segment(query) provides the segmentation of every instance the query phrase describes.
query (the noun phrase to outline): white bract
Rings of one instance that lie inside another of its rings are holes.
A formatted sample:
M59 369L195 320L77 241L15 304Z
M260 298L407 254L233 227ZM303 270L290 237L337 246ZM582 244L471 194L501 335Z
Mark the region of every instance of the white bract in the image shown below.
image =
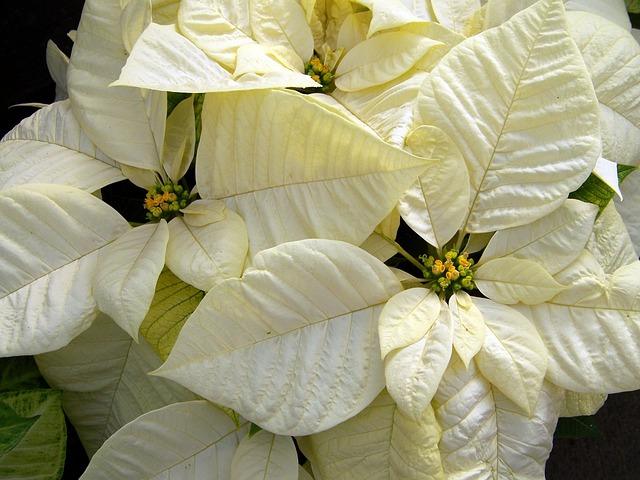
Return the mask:
M613 9L600 0L457 0L453 1L367 0L87 0L70 60L50 44L46 59L64 100L44 108L15 128L0 143L0 268L0 352L2 356L34 354L48 383L64 391L63 404L92 460L82 479L154 478L277 479L542 479L558 416L593 415L609 393L640 388L640 280L637 171L621 184L619 175L640 164L640 50L617 3ZM139 202L150 222L134 227L92 193L124 178L149 191ZM398 252L422 278L383 264ZM396 243L409 235L399 218L416 234L406 247ZM299 467L296 445L311 463Z

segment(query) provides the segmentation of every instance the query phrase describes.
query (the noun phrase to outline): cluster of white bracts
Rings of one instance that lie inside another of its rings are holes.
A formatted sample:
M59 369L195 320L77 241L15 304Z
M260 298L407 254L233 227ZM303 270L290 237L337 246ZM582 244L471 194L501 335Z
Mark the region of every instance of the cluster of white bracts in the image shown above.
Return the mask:
M640 165L640 47L632 36L623 2L534 0L325 0L232 1L228 0L87 0L70 61L51 46L47 57L61 94L70 95L27 118L0 142L0 356L35 354L44 377L65 392L65 408L92 459L83 479L181 478L250 479L542 479L558 415L586 415L598 410L608 393L640 388L640 277L637 172L622 184L623 197L599 214L597 206L566 198L593 172L618 192L616 164ZM446 301L419 285L405 289L408 278L381 263L390 257L400 218L438 250L470 233L466 249L483 252L473 277L484 298L459 292ZM146 189L158 181L179 182L195 155L198 199L172 220L134 227L92 193L125 177ZM337 62L332 94L305 95L285 88L307 89L318 86L303 70L313 52ZM193 101L183 99L167 118L167 92L206 92L197 153ZM299 468L293 436L310 462ZM249 421L264 430L249 436Z

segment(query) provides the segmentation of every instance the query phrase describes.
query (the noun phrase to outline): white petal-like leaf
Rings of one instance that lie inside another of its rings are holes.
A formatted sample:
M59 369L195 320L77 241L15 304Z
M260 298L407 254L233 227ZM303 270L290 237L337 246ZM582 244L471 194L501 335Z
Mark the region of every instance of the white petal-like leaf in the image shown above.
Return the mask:
M603 268L605 273L612 274L619 268L634 262L638 257L635 251L628 232L620 215L612 202L601 213L595 223L592 234L585 248L593 254Z
M562 291L565 287L559 283L542 267L534 261L520 259L513 257L491 259L479 267L474 274L474 280L481 293L494 301L504 304L513 304L521 302L527 304L538 304L550 299Z
M527 479L543 480L546 461L552 448L554 431L562 398L562 391L548 383L544 384L536 406L530 417L518 412L518 408L488 382L477 370L473 362L466 368L461 361L454 361L445 373L434 401L436 417L442 429L442 436L439 446L446 478L461 480Z
M640 129L626 118L604 104L600 103L600 120L602 136L602 156L623 165L632 165L636 166L640 164Z
M339 30L337 40L337 44L347 52L360 43L366 40L369 26L372 16L370 11L364 11L349 14L342 23Z
M171 403L195 399L195 395L171 381L147 375L162 363L144 340L137 343L105 315L99 315L91 327L62 349L37 356L36 360L43 376L50 386L63 391L63 407L75 428L88 455L92 456L105 440L121 427L144 413Z
M3 213L0 219L0 269L3 273L0 283L0 356L10 356L41 353L62 347L89 326L95 317L96 306L91 293L91 281L95 272L97 252L131 228L117 212L94 196L81 190L66 186L33 184L15 187L0 192L0 209Z
M61 101L41 109L23 121L6 135L0 143L0 189L27 183L51 183L67 185L93 192L107 185L125 179L113 161L97 149L82 130L71 111L69 101Z
M467 243L464 249L466 251L469 253L474 253L479 252L485 249L493 236L495 232L488 232L486 233L474 234L470 234L468 238Z
M566 30L564 10L561 0L543 0L497 28L488 30L457 45L434 69L424 84L419 98L420 114L425 123L437 126L450 136L461 150L470 172L472 192L470 214L462 229L470 232L479 233L526 224L553 211L587 178L600 154L599 110L583 60Z
M263 45L281 47L286 53L286 59L293 57L296 63L290 63L293 68L297 67L299 62L302 71L302 63L308 61L313 55L314 45L312 33L306 21L304 11L298 2L294 0L259 0L249 2L250 7L252 34L254 39Z
M372 234L360 245L360 247L380 260L384 262L398 253L397 248L388 239L395 240L400 224L401 217L397 209L394 209L376 228Z
M368 8L372 13L372 19L369 27L368 36L371 37L376 33L385 30L401 27L408 24L415 23L423 23L428 20L428 11L423 3L422 8L418 7L422 2L399 0L357 0L358 3Z
M571 34L581 51L590 74L601 106L601 117L603 149L602 155L608 159L622 164L635 165L640 164L640 104L637 100L640 89L640 46L627 29L621 28L598 15L581 12L570 12L567 17Z
M567 11L580 11L589 12L602 17L628 31L631 29L631 24L624 0L565 0Z
M210 291L184 326L168 360L156 373L174 380L210 400L233 409L249 420L274 433L304 435L327 429L357 414L374 399L384 385L383 367L380 359L377 320L384 303L400 290L400 284L388 267L357 247L341 242L325 240L305 240L281 245L257 254L252 267L245 271L243 278L227 280Z
M246 0L235 1L227 0L181 0L178 18L179 31L212 59L231 69L235 66L235 55L238 48L244 45L255 43L251 36L250 2Z
M533 5L538 0L488 0L486 3L486 8L483 21L483 29L486 30L500 25L509 20L512 16Z
M270 69L263 74L250 73L240 78L236 78L191 42L176 31L175 25L160 25L152 23L143 33L136 43L115 85L126 85L152 89L187 93L233 91L289 87L307 88L319 86L309 76L281 66L262 51L256 60L256 49L242 50L246 53L253 52L253 62L260 61L261 66L268 62Z
M456 32L464 34L466 24L480 8L481 4L480 0L431 0L431 5L439 23Z
M179 0L151 0L153 21L157 23L164 24L176 23L178 11L181 1Z
M433 409L429 405L418 422L401 413L387 392L383 391L368 407L355 417L329 430L308 437L298 438L298 443L304 453L312 462L316 480L344 480L374 478L384 479L423 480L444 480L438 444L440 437L440 430L434 417Z
M366 128L350 120L324 103L304 95L281 91L209 96L205 99L202 134L196 167L198 189L202 197L223 199L227 205L244 217L249 233L250 255L282 242L306 238L332 238L360 245L394 207L402 193L432 161L408 153L384 143Z
M121 0L122 12L120 16L120 23L123 43L127 53L130 53L134 44L144 30L152 22L152 2L148 0Z
M406 223L427 242L439 248L443 247L457 232L467 215L470 198L469 174L461 154L453 141L441 130L435 127L425 125L413 130L406 139L406 145L412 153L428 158L438 159L438 163L428 168L405 194L400 201L399 210Z
M186 480L200 473L210 480L226 480L230 478L230 471L233 454L247 429L245 424L239 427L223 412L206 401L192 401L173 404L145 414L124 426L108 439L93 457L80 480L128 480L136 478L170 478L178 480Z
M468 366L472 359L481 350L485 337L485 326L483 316L479 309L475 306L471 297L465 291L459 291L449 299L449 306L454 322L454 329L453 346L458 355L463 362L465 366Z
M607 394L587 393L581 393L569 391L566 391L564 401L559 415L563 417L588 416L595 415L604 404L608 396Z
M47 41L46 54L46 62L49 73L56 85L56 93L55 100L58 101L68 98L67 86L67 82L66 78L69 59L52 40Z
M347 92L340 90L335 90L331 95L352 112L362 121L373 129L386 141L399 147L404 147L407 134L414 126L414 113L419 87L428 74L424 72L409 72L409 73L392 82L377 87L355 92Z
M620 268L611 275L606 275L590 255L583 255L575 264L559 274L556 278L573 287L555 298L541 305L528 307L518 306L519 310L534 323L549 353L549 368L547 373L549 380L563 388L577 392L610 393L640 389L640 380L637 374L640 368L640 262L635 262Z
M98 266L93 282L93 291L99 309L108 315L125 331L137 341L139 328L149 310L155 291L156 283L165 263L165 255L169 238L169 229L165 220L159 222L142 225L131 230L106 247L102 249L98 257Z
M162 179L159 174L159 173L153 170L143 169L122 164L120 168L124 176L135 185L146 190L148 190L157 185L163 183Z
M378 329L380 341L380 348L383 359L393 350L408 346L416 342L426 335L438 318L441 308L441 303L438 297L432 290L424 288L412 288L401 292L391 298L384 307L380 316Z
M349 92L361 90L388 82L409 71L413 66L427 55L438 56L438 51L446 47L441 43L423 36L405 32L398 31L382 33L360 43L350 50L341 61L337 68L335 84L341 90Z
M222 280L233 277L240 277L243 269L248 247L247 229L241 217L236 213L225 207L223 202L217 201L197 200L211 204L207 209L212 212L220 211L221 219L201 226L191 224L190 218L195 216L197 222L201 214L188 213L182 218L174 218L169 224L170 237L167 249L166 264L182 280L206 292Z
M490 240L479 262L480 265L492 259L509 256L517 258L531 260L537 263L551 274L555 274L565 268L577 258L589 239L598 210L597 206L569 198L561 207L550 214L530 224L499 231Z
M230 480L253 480L257 479L268 480L298 480L298 462L296 449L291 437L276 435L262 430L251 436L246 436L240 443L234 454L231 469Z
M68 70L68 88L72 109L82 129L103 152L121 163L159 171L163 145L166 110L166 92L148 92L135 88L109 88L110 84L117 79L127 58L127 52L123 42L120 22L121 10L119 0L86 0Z
M629 31L610 22L601 16L583 12L568 12L567 19L569 30L583 56L599 101L627 120L640 129L640 47ZM609 160L618 160L613 157Z
M453 319L447 305L443 303L438 317L424 337L412 344L392 352L385 358L385 374L387 389L402 412L418 422L428 407L437 389L438 385L451 357L454 330Z
M593 171L593 175L599 178L603 182L621 198L622 194L620 190L618 175L617 163L611 161L603 157L599 158Z
M174 109L167 119L163 152L162 164L165 171L171 180L176 183L184 176L189 167L194 156L196 139L195 118L193 103L191 96L178 104Z
M529 415L533 414L547 368L547 351L533 324L522 314L510 307L496 303L490 300L474 297L473 302L482 314L486 325L484 345L475 358L479 369L486 378L521 409Z

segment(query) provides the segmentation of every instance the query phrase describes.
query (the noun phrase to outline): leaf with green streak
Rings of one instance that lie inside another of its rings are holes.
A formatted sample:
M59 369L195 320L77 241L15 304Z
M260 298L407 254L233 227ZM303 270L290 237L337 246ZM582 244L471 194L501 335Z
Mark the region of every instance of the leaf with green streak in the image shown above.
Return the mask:
M160 357L165 361L168 356L184 323L198 305L204 296L204 292L182 281L169 270L165 268L161 274L157 283L154 297L148 313L140 328L140 332Z
M191 93L169 92L167 94L167 117L169 116L179 103L191 96Z
M21 417L9 406L0 401L0 456L4 455L14 448L22 439L31 427L37 420L38 417L28 418Z
M614 191L600 179L593 174L591 174L580 188L570 194L568 197L597 205L601 213L615 195ZM632 172L637 168L635 167L618 164L618 179L620 183Z
M640 0L626 0L627 10L631 13L636 14L640 13Z
M602 436L594 420L594 416L580 416L579 417L559 418L555 432L556 438L598 438Z
M19 417L36 420L15 446L9 451L0 455L0 478L17 480L38 478L40 480L57 480L61 478L64 465L66 450L66 430L65 419L61 404L61 392L49 389L37 389L3 393L0 397L0 401L12 409Z
M201 121L203 104L204 104L205 95L206 94L202 93L195 94L193 99L194 103L195 122L196 128L196 137L195 150L197 153L198 145L200 140L202 128L202 119Z
M14 390L24 390L34 388L47 388L48 386L41 376L32 356L22 356L18 357L4 358L0 359L0 392L4 392Z

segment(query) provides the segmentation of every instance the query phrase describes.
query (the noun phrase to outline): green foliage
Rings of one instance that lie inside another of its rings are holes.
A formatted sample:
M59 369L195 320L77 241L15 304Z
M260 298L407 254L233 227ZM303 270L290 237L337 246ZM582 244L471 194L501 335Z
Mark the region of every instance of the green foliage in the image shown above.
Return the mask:
M557 425L555 433L557 438L600 438L602 435L595 422L595 417L591 416L580 416L578 417L560 418Z
M251 437L262 430L263 429L259 426L255 424L251 423L250 426L249 433L249 437Z
M157 283L155 295L148 313L140 328L140 332L160 357L165 361L168 356L184 323L198 305L204 296L204 292L182 281L172 273L169 269L165 268L161 274Z
M62 477L66 452L66 424L61 402L61 392L49 389L34 389L6 392L0 395L0 402L3 406L3 414L13 415L13 437L10 431L5 431L0 437L8 450L0 453L0 478L25 479L58 480Z
M171 114L178 104L184 100L190 97L191 95L190 93L168 92L167 95L167 118Z
M615 195L615 192L603 181L592 173L583 184L582 186L568 196L571 198L594 204L599 207L601 213ZM618 179L620 183L632 172L637 168L625 165L618 165Z
M66 452L66 424L61 402L61 392L50 389L42 378L32 357L0 358L0 478L56 480L62 477Z
M3 456L19 444L22 439L37 420L39 417L25 418L19 415L8 405L0 400L0 456Z
M195 148L197 153L198 144L200 140L202 128L202 120L201 120L203 104L204 104L205 94L203 93L198 93L194 95L194 109L195 117L196 139Z
M16 390L24 390L34 388L47 388L48 386L41 376L33 358L29 356L0 359L0 392Z
M640 0L626 0L627 10L631 13L636 14L640 13Z

